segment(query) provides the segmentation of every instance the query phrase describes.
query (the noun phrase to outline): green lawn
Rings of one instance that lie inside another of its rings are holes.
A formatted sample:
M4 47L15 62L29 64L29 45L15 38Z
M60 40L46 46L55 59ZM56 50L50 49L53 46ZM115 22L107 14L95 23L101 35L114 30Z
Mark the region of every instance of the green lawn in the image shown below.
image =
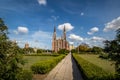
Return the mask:
M23 68L29 70L32 64L36 63L36 62L44 60L48 60L54 58L53 56L24 56L25 64L23 67L25 67Z
M99 55L87 54L80 54L79 56L84 59L102 68L107 72L115 73L115 68L113 67L115 67L112 61L106 60L99 58Z

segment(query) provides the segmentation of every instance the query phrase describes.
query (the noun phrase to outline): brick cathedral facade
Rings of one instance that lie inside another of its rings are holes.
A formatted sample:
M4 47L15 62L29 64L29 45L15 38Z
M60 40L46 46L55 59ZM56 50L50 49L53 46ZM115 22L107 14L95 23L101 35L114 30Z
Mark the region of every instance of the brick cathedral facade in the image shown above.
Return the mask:
M61 49L64 49L69 50L69 44L67 40L66 39L66 31L65 26L63 30L63 35L61 36L62 37L57 39L56 32L56 28L54 26L54 29L52 41L52 50L53 52L57 52Z

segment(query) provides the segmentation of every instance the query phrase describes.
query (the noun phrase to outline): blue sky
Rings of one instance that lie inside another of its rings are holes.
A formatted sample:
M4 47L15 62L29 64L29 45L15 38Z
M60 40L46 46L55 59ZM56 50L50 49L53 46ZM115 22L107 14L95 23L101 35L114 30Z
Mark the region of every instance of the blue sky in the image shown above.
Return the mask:
M57 35L59 38L62 34L62 30L64 25L66 26L67 32L67 38L70 43L74 42L75 46L78 42L79 44L83 43L87 43L91 46L103 46L103 41L107 39L110 40L115 38L115 30L119 28L120 28L120 0L0 0L0 17L4 20L6 25L8 26L10 34L9 33L9 38L12 40L16 40L18 43L20 47L24 47L24 43L29 43L31 47L46 48L51 49L51 43L54 25L57 29Z

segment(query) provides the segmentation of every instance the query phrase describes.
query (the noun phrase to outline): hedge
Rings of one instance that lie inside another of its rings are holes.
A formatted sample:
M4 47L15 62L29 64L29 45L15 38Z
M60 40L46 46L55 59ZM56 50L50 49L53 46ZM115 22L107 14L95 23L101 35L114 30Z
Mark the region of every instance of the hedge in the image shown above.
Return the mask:
M61 55L57 57L49 60L41 61L32 65L31 68L32 71L36 74L44 74L48 72L56 66L58 62L62 60L65 56L66 55Z
M55 56L55 57L60 55L58 54L23 54L26 56Z
M33 73L31 71L25 70L20 70L22 71L18 74L17 74L16 78L17 77L19 78L16 80L32 80L33 76Z
M108 73L101 68L85 60L78 55L80 54L73 54L73 56L78 65L79 68L83 75L83 78L86 80L114 80L115 78L113 74L109 73Z

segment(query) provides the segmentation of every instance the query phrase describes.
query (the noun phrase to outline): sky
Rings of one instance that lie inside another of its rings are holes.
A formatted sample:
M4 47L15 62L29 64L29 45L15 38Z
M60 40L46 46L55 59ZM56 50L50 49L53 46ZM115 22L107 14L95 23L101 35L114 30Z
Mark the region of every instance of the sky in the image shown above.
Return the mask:
M119 27L120 29L120 0L0 0L0 18L2 18L9 29L9 35L8 35L10 40L16 40L18 44L20 47L24 47L24 43L29 43L30 47L34 47L41 48L51 49L52 43L52 37L54 28L55 26L57 30L57 34L58 38L60 38L62 34L63 27L65 26L67 33L67 40L68 40L70 44L74 44L76 46L81 43L85 43L91 46L98 46L103 47L103 41L106 40L111 40L115 38L116 32L115 32Z

